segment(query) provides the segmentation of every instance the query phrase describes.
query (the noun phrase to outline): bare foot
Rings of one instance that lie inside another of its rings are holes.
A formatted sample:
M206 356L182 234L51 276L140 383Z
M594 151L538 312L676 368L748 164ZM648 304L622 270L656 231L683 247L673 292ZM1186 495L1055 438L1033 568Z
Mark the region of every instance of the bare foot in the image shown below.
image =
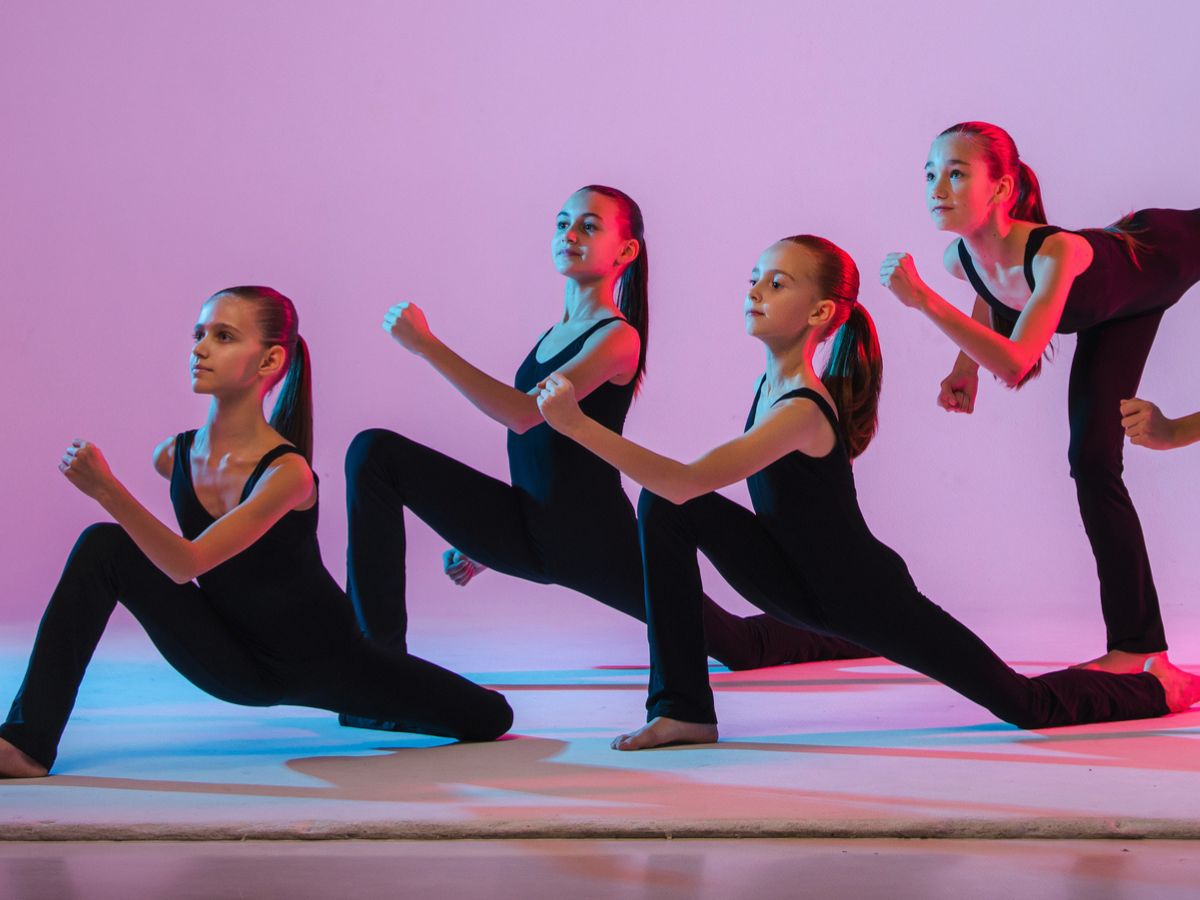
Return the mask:
M641 728L631 733L620 735L610 743L613 750L639 750L674 744L698 744L715 743L718 739L718 730L716 725L681 721L661 716L655 718Z
M1137 653L1117 650L1113 650L1092 660L1071 667L1109 672L1115 674L1136 674L1146 670L1145 668L1149 661L1156 658L1169 665L1165 651L1153 653Z
M1162 683L1166 696L1167 704L1171 712L1184 712L1200 701L1200 677L1187 672L1163 659L1153 656L1145 664L1145 671L1150 672Z
M40 764L6 740L0 738L0 778L19 778L40 777L48 775L48 769Z

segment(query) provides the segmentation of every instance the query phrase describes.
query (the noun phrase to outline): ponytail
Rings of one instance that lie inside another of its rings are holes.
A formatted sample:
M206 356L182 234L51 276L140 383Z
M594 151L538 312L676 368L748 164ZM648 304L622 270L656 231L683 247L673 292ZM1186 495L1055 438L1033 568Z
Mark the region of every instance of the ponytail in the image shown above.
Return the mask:
M270 425L297 448L311 466L313 439L313 413L310 359L306 343L299 334L298 314L291 300L275 289L263 286L239 286L221 290L213 296L230 295L254 304L257 312L257 322L266 346L280 345L285 349L288 365L282 380L282 386L270 419Z
M603 185L592 184L580 188L579 192L596 193L614 200L621 204L626 237L637 240L639 247L637 256L627 265L618 282L618 308L628 323L634 327L640 338L639 358L633 383L635 392L639 389L645 373L647 356L649 323L648 294L649 265L642 213L637 203L628 195L618 189Z
M1013 206L1010 214L1013 218L1047 225L1047 218L1044 210L1039 181L1031 168L1024 161L1018 161L1018 171L1016 181L1017 198Z
M876 434L878 427L878 406L881 390L883 361L877 333L871 316L862 305L855 301L851 306L848 317L835 334L827 362L820 379L833 398L837 410L842 439L852 460L860 455Z
M882 354L873 320L858 301L860 278L856 264L847 253L831 241L815 235L801 234L783 239L801 246L812 254L816 263L813 277L820 297L835 302L835 311L827 327L826 336L833 335L833 343L821 379L835 402L841 436L851 460L861 455L878 430L878 405L882 380Z
M311 466L313 445L313 413L310 358L306 342L298 335L270 420L270 425L287 440L296 446Z
M644 239L641 239L638 256L627 266L619 281L619 308L626 321L636 329L640 339L639 357L635 378L635 391L639 389L645 372L648 340L648 258Z

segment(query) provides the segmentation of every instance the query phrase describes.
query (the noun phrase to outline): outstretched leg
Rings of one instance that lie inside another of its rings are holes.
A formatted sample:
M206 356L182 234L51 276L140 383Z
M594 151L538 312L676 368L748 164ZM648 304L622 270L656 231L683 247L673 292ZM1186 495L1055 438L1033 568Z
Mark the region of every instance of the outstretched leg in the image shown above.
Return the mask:
M168 662L195 685L218 698L246 705L267 705L276 702L275 690L252 656L209 605L201 590L193 583L177 585L152 564L118 525L101 523L85 530L76 544L41 621L23 683L0 730L0 737L47 770L53 766L57 748L89 661L118 600L128 607ZM20 775L0 762L0 774Z
M1119 675L1074 669L1028 678L1013 671L972 632L917 592L900 560L880 545L865 549L858 570L847 575L845 588L835 596L816 598L804 578L754 513L718 495L707 495L677 506L644 491L639 507L650 619L652 665L648 717L715 726L716 718L703 657L697 551L703 552L737 591L760 608L801 625L828 630L943 683L1006 720L1026 729L1155 716L1169 712L1163 685L1153 673ZM626 745L653 746L649 740L628 740Z

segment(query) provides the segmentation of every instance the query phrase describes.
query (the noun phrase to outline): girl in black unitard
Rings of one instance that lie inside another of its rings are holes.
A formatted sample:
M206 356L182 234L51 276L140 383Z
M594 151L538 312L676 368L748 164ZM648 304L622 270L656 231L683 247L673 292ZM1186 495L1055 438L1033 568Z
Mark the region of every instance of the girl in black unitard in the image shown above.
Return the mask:
M961 349L950 375L942 382L939 404L949 411L972 413L981 365L1010 387L1020 387L1039 372L1042 357L1054 333L1078 333L1068 391L1070 473L1075 482L1081 516L1096 560L1109 651L1085 665L1113 672L1140 672L1150 654L1164 657L1167 646L1157 596L1140 522L1123 481L1123 437L1121 401L1133 398L1163 313L1200 279L1200 210L1147 209L1132 213L1108 228L1070 231L1047 225L1038 183L1006 131L988 123L966 121L947 129L934 140L925 169L927 203L936 227L960 235L945 249L944 264L953 276L969 282L977 293L971 317L962 313L922 282L908 253L890 253L881 267L881 281L906 305L922 312Z
M668 743L701 743L717 739L716 717L705 664L700 617L701 583L696 551L706 555L724 579L752 603L786 621L843 637L948 685L1004 719L1027 728L1163 715L1200 699L1200 680L1152 658L1150 671L1126 676L1074 668L1028 679L1012 670L969 630L918 592L901 558L871 535L858 506L850 464L874 435L882 361L871 318L857 301L858 271L849 256L825 239L801 234L768 247L754 268L745 305L747 331L766 345L768 361L743 434L686 465L656 454L605 428L579 409L569 379L552 373L538 397L546 421L644 486L638 510L645 574L652 665L647 726L613 740L615 749L642 749ZM744 478L748 480L754 512L712 491ZM817 346L836 333L828 365L819 379L812 365Z
M238 287L219 292L203 305L195 330L192 358L192 390L212 397L208 418L200 428L167 439L155 449L154 468L170 482L170 493L182 537L144 508L111 473L98 447L77 439L65 452L59 468L73 485L98 502L117 522L90 526L79 538L42 619L23 684L0 731L0 777L47 775L89 661L117 601L129 608L167 661L202 690L230 702L251 706L302 705L359 715L388 717L410 731L475 740L493 740L508 731L513 715L503 696L426 661L369 642L362 637L347 599L322 564L317 539L317 482L310 467L312 430L309 358L292 302L269 287ZM263 416L263 398L282 379L282 387L270 423Z
M400 648L406 645L404 508L410 509L455 548L446 552L446 573L461 585L485 567L531 581L564 585L645 622L642 569L634 512L614 468L551 430L541 420L535 398L538 383L556 369L570 375L587 412L619 434L646 364L648 260L641 211L622 191L593 184L572 194L556 217L552 245L554 263L566 280L563 314L529 352L510 387L477 369L432 334L420 308L408 302L390 308L383 327L404 347L430 364L483 413L507 428L511 484L489 477L450 457L390 431L375 429L357 435L346 456L349 531L348 588L365 631L375 639ZM734 669L870 654L845 641L788 626L765 616L737 617L705 598L703 616L709 654ZM348 724L388 727L384 722L368 723L342 718Z

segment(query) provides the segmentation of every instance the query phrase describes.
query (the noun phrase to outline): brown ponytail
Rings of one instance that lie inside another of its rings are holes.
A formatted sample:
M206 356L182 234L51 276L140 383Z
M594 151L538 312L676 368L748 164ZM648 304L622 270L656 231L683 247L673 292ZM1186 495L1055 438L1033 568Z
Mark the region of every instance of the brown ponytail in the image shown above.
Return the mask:
M299 334L298 314L291 300L273 288L262 286L238 286L219 291L215 296L230 295L254 304L257 311L257 320L265 344L283 346L288 363L278 397L269 421L272 427L298 448L311 466L313 445L313 412L310 359L306 342Z
M817 262L814 277L821 298L835 302L835 311L825 334L834 336L829 358L821 375L822 382L834 400L838 415L841 436L851 459L861 455L878 430L878 406L882 380L882 354L873 320L858 301L860 279L858 270L852 258L841 248L824 238L813 235L796 235L783 239L801 246L813 254Z

